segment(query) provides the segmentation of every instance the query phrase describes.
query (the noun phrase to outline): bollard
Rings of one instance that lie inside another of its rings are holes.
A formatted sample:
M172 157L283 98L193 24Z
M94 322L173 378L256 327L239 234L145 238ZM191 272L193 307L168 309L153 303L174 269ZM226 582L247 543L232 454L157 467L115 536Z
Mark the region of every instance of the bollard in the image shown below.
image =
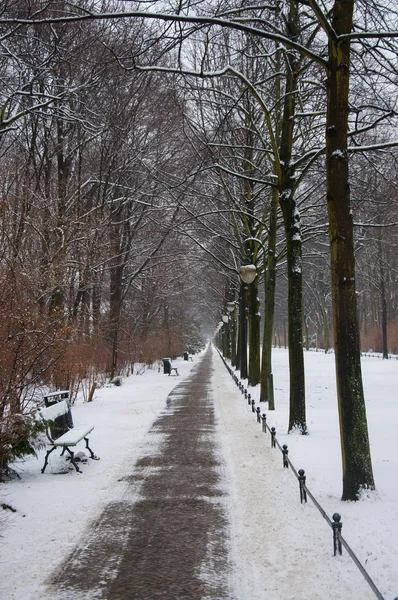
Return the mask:
M255 400L253 399L251 400L252 412L255 413Z
M341 518L340 514L336 513L334 513L332 517L333 521L332 525L333 533L334 556L336 556L337 550L340 555L342 555L342 546L341 541L338 534L341 534L342 527Z
M285 443L282 448L283 460L283 466L284 468L288 468L289 467L288 456L288 447Z
M260 411L261 411L260 407L258 407L256 408L257 416L257 423L261 423L261 416Z
M301 468L298 472L299 485L300 489L300 499L301 503L306 502L307 502L307 496L305 487L306 479L305 471Z
M244 394L245 395L245 399L247 399L247 395L248 393L246 388Z
M272 427L271 430L271 448L275 448L276 447L276 443L275 439L276 433L275 427Z
M248 394L248 405L251 405L251 394Z
M266 425L266 415L267 414L263 413L262 418L262 430L265 434L267 430Z

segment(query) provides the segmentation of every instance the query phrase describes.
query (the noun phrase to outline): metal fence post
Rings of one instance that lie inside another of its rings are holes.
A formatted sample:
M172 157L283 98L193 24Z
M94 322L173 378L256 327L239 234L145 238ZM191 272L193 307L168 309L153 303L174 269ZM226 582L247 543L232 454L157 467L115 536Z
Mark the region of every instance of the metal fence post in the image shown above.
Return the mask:
M298 476L300 491L300 499L301 503L306 502L307 502L307 496L305 487L306 479L305 471L301 468L298 472Z
M262 418L262 430L265 434L267 430L266 425L266 420L267 418L265 413L263 413Z
M276 447L276 443L275 438L276 432L275 427L272 427L271 430L271 447L274 448Z
M341 518L340 514L336 513L334 513L332 517L333 521L332 525L333 533L334 556L336 556L337 550L341 556L342 554L342 546L341 541L339 537L339 534L341 534L342 527Z
M283 460L283 466L284 468L288 468L289 467L288 456L288 447L285 443L282 448Z

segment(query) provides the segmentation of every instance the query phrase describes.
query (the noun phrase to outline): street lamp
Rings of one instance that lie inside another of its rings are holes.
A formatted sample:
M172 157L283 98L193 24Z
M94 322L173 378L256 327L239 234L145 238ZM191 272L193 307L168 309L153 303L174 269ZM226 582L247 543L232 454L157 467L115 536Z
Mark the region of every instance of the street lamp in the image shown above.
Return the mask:
M272 368L271 350L272 346L271 341L271 332L269 331L267 336L265 332L267 328L269 329L269 323L267 323L267 314L265 314L264 323L264 332L263 341L262 358L260 400L260 402L267 398L269 409L274 409L274 392ZM267 251L265 246L261 240L257 238L246 238L246 242L251 241L261 246L263 253L264 286L265 288L265 302L267 302L266 270L266 259ZM263 376L267 373L267 377Z
M236 365L236 314L238 306L237 302L233 300L229 300L226 304L226 308L228 312L229 316L228 341L228 356L231 360L231 365L235 367Z
M226 307L227 309L230 313L234 311L236 307L236 305L235 301L231 301L227 303Z
M239 270L240 277L244 283L249 284L253 283L257 275L257 270L255 265L253 264L249 264L247 265L242 265Z

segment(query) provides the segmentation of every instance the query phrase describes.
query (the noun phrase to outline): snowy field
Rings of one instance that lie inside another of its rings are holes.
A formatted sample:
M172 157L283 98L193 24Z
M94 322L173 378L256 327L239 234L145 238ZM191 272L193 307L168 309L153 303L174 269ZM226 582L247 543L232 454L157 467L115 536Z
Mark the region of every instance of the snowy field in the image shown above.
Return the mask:
M218 428L219 451L231 528L232 586L236 600L370 600L376 597L345 551L341 557L333 557L332 531L312 503L300 505L298 482L290 469L283 469L281 451L270 448L270 436L264 433L214 350L213 388ZM151 451L148 431L159 414L166 409L166 397L174 386L186 377L199 358L194 356L194 363L177 360L179 377L169 377L155 369L127 378L121 387L106 387L98 390L92 403L77 402L73 408L74 424L91 423L96 426L90 438L92 448L102 459L82 465L83 473L56 474L62 466L56 451L51 455L48 470L41 475L44 453L17 465L22 478L0 485L0 502L13 507L16 512L0 509L0 600L35 600L46 598L45 582L50 573L74 548L90 525L109 502L124 497L127 485L125 481L139 457ZM289 446L289 456L296 469L305 468L308 487L330 517L336 511L342 515L343 535L353 549L386 600L393 600L398 593L398 361L363 357L363 371L376 491L365 495L356 503L341 503L341 467L333 356L313 352L305 354L308 436L286 435L288 415L288 370L286 349L274 349L273 356L276 411L267 413L269 426L276 426L278 442ZM258 388L250 391L257 397Z

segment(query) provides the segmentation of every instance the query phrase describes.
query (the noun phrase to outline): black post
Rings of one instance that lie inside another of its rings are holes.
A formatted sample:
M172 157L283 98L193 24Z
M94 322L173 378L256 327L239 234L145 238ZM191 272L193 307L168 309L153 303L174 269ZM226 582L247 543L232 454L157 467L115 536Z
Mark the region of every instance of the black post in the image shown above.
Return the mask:
M256 408L257 418L257 423L261 423L261 416L260 411L261 411L260 407L258 407Z
M265 434L267 431L266 424L266 420L267 418L265 413L263 413L262 418L262 430Z
M240 374L242 379L247 379L248 375L247 352L248 324L247 314L248 296L248 286L241 281L240 288L240 297L239 328L239 364Z
M251 394L248 394L247 399L248 397L248 405L251 405Z
M288 447L285 443L282 447L283 461L283 466L284 468L288 468L289 467L288 456Z
M271 447L274 448L276 447L276 443L275 439L276 433L275 427L272 427L271 430Z
M306 502L307 502L307 496L305 487L306 479L305 471L301 468L298 472L299 485L300 489L300 499L301 503Z
M251 404L252 408L252 412L255 413L255 401L256 400L252 399Z
M334 513L332 517L333 521L332 525L333 533L334 556L336 556L337 550L341 556L342 554L342 546L341 541L339 537L339 534L341 534L342 527L341 518L340 514L336 513Z

